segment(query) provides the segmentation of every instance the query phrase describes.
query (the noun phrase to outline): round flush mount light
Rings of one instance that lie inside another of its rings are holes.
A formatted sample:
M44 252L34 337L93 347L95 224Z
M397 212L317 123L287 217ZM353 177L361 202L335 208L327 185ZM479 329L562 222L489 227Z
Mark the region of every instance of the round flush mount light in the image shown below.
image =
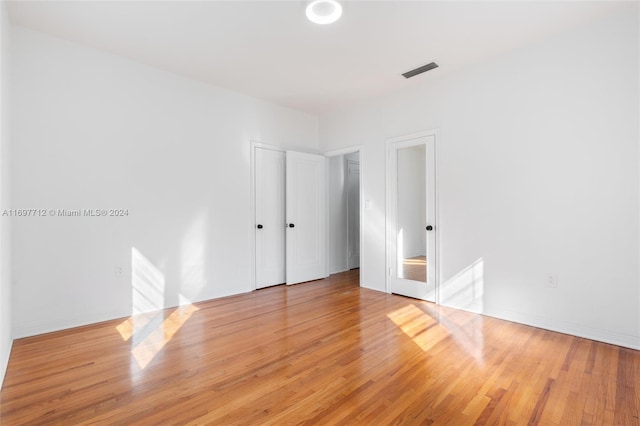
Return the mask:
M306 15L309 20L317 24L330 24L337 21L342 16L342 7L336 0L315 0L308 4L306 11Z

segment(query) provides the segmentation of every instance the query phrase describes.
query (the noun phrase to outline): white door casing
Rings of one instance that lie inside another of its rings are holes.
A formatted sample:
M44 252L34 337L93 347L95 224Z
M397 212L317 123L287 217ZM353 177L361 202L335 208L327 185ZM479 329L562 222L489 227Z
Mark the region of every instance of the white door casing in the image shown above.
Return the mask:
M387 141L387 234L386 238L387 254L387 291L389 292L429 301L437 302L437 236L438 230L436 212L436 132L425 132L423 133L391 139ZM425 149L424 167L425 177L425 214L423 227L421 232L425 232L426 282L403 278L399 259L403 250L399 247L398 238L402 230L399 223L398 174L398 149L424 145Z

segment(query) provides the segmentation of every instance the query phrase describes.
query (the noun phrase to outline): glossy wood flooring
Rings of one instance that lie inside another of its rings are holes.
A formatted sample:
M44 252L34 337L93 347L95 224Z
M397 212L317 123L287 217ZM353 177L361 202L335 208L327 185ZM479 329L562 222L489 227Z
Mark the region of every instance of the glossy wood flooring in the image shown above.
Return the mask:
M640 388L640 352L437 306L433 304L359 288L356 270L321 281L289 287L280 286L132 319L123 319L15 341L0 401L0 422L4 425L22 424L207 424L226 425L351 424L384 425L388 424L639 425Z

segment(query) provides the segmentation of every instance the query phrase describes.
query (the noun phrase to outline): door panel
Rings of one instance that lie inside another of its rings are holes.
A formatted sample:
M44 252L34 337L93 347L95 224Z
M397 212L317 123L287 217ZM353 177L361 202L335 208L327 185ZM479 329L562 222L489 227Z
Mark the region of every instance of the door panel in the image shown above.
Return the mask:
M255 235L256 247L256 288L260 288L285 283L285 152L259 148L255 148L255 167L256 221Z
M430 301L435 301L436 280L436 230L435 135L430 135L404 139L388 144L389 198L388 212L389 230L387 241L389 252L389 288L390 292Z
M291 284L324 278L326 270L325 233L326 226L325 195L325 187L326 165L324 156L287 151L286 156L286 218L287 222L286 235L286 284Z

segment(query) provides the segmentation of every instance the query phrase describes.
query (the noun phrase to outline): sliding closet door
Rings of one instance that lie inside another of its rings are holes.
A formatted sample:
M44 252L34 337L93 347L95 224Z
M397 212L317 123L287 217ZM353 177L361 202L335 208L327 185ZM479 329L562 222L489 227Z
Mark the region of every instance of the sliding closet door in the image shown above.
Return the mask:
M256 288L260 288L285 283L285 153L281 151L259 148L255 148L255 189L256 217L255 232L256 254Z
M326 253L325 249L326 233L325 187L326 171L325 156L287 151L286 157L286 284L292 284L324 278L326 274Z

